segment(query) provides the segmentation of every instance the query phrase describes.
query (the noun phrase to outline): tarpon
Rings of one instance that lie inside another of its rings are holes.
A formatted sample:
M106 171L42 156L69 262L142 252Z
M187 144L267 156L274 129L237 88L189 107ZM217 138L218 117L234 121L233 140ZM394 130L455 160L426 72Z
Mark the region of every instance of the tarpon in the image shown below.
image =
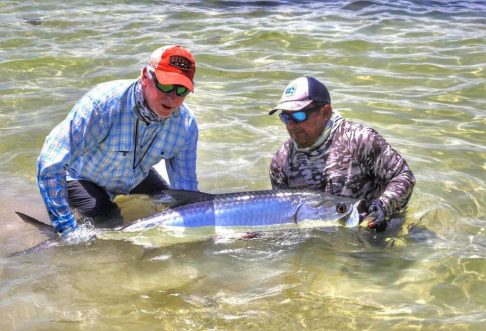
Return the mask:
M197 192L173 190L166 190L160 200L167 203L170 196L172 206L152 216L134 221L126 225L109 229L92 229L87 232L84 227L80 234L81 243L86 238L131 240L136 243L142 243L146 236L134 235L129 235L134 232L143 232L153 229L176 230L179 234L182 230L186 234L187 240L192 240L190 229L197 229L198 236L203 233L207 235L224 233L226 229L230 229L234 233L257 232L298 228L338 226L355 227L360 224L360 216L364 211L365 201L334 196L317 191L307 190L273 190L215 194ZM44 233L47 229L54 234L53 228L40 221L21 212L17 212L21 219L40 228ZM59 241L51 239L25 252L33 251L59 245ZM148 245L159 236L164 237L163 233L156 234L151 231ZM168 241L162 238L163 243Z
M259 191L218 194L212 194L183 191L166 191L167 194L180 201L187 200L181 205L170 208L150 217L136 221L118 229L126 232L139 231L157 227L173 228L182 227L186 228L203 227L230 227L247 228L280 226L302 224L306 221L315 221L314 226L322 226L324 222L333 222L350 227L358 226L360 214L364 211L364 201L333 196L322 192L309 190L267 190ZM185 197L186 194L191 197Z

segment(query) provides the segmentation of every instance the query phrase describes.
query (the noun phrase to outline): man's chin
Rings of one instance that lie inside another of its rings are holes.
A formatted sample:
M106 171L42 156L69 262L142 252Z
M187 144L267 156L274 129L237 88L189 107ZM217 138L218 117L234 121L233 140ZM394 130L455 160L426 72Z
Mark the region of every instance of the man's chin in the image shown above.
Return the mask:
M304 139L303 139L297 135L293 135L292 137L291 135L292 140L300 147L306 147L307 144L308 146L308 142Z
M293 139L294 143L296 143L298 148L307 148L313 145L306 140L300 139L296 139L292 137L292 141Z
M170 111L163 110L165 111L158 111L156 112L157 116L158 116L163 119L165 119L169 118L171 114L172 114L174 110L168 110Z

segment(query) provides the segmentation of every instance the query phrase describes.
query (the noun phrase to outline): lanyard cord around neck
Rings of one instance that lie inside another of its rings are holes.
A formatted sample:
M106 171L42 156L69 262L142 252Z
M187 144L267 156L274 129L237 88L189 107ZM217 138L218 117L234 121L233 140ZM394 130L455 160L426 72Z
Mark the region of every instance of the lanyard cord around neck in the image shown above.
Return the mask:
M158 133L156 134L152 140L149 145L143 153L140 159L136 163L136 159L138 140L138 135L139 119L137 118L136 120L134 134L134 149L133 160L132 169L135 170L139 165L143 159L155 140L158 135Z

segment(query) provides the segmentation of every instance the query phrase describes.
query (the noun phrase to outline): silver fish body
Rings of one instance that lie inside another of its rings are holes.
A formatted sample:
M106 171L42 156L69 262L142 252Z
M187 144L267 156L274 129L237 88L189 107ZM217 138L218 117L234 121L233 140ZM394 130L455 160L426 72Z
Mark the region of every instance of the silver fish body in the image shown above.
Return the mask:
M125 232L140 231L157 227L182 227L186 228L205 227L267 227L277 225L289 225L302 223L307 220L311 220L328 222L333 221L350 227L358 225L360 212L364 205L362 200L351 199L333 196L322 192L309 190L269 190L265 191L244 192L210 195L206 195L204 199L165 210L153 216L134 222L120 229ZM318 221L314 226L319 226Z

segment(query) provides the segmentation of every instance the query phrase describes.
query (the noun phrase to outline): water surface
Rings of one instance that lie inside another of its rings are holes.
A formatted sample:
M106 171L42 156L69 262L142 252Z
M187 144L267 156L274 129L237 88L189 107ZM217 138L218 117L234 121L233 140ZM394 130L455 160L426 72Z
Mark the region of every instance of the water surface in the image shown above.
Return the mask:
M186 98L200 125L198 172L201 190L216 193L270 188L267 169L272 155L288 137L277 116L268 116L288 81L308 73L328 84L335 108L344 116L375 128L406 158L418 179L403 229L379 235L348 230L284 232L254 240L221 240L217 238L177 242L150 249L122 240L100 240L88 246L56 248L20 257L6 257L12 252L27 248L45 238L35 229L24 224L7 211L13 204L0 208L0 330L211 329L414 330L478 330L486 327L485 233L486 105L486 4L482 1L338 1L163 1L116 2L112 1L1 1L0 5L0 160L1 196L23 205L36 200L35 163L46 134L65 117L78 98L96 84L112 79L136 79L153 49L165 44L179 43L191 50L197 59L196 93ZM125 214L148 211L150 203L132 204L122 199Z

